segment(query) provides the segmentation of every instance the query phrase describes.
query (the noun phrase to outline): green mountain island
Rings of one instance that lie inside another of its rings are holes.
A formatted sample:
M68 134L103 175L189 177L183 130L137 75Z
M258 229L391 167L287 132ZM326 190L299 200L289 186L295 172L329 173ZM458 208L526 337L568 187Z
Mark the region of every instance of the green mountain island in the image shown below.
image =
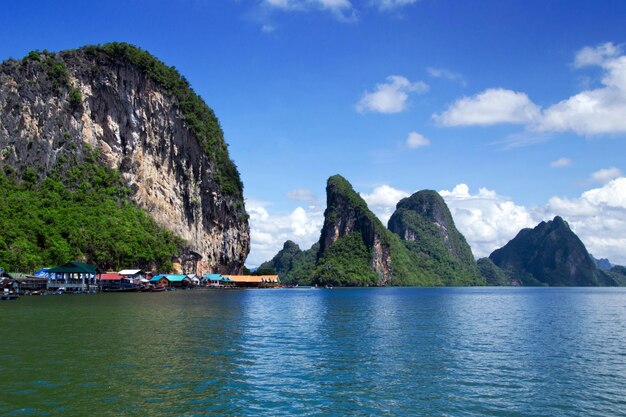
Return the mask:
M557 216L552 221L542 222L534 228L521 230L518 235L503 247L494 251L487 259L478 260L479 269L490 285L537 285L560 286L616 286L623 280L621 270L616 266L606 273L598 268L595 262L581 241L561 217Z
M3 197L0 213L0 264L9 270L26 272L72 260L78 260L117 270L130 266L163 271L179 269L191 272L241 273L250 245L248 220L243 199L243 186L237 168L230 158L220 124L214 113L176 70L141 49L121 42L54 53L33 51L21 60L7 60L0 65L0 189Z
M470 247L465 238L456 228L450 212L444 200L435 190L423 190L399 201L388 223L389 230L399 236L408 250L417 256L428 269L433 271L441 278L444 285L476 285L481 283L476 263Z
M289 239L284 244L282 249L271 260L261 264L257 270L257 273L264 274L278 274L282 283L286 285L309 285L313 284L313 275L315 268L319 247L319 243L315 243L310 249L302 251L298 245Z
M485 283L479 275L469 246L456 228L446 204L438 194L432 191L421 191L399 202L396 211L389 222L391 230L387 229L369 209L366 203L343 177L336 175L329 178L327 184L327 208L319 242L307 251L302 251L291 241L271 260L259 268L271 268L283 277L287 277L287 283L347 286L417 285L426 286L457 285L480 285Z

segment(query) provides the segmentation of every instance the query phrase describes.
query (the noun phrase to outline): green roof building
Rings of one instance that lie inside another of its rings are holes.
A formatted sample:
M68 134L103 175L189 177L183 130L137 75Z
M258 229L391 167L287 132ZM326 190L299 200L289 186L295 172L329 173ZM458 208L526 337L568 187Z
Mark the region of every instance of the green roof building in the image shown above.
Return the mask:
M102 273L99 267L80 262L68 262L68 263L52 268L47 271L49 275L47 288L51 290L61 290L73 292L96 291L98 287L97 275Z

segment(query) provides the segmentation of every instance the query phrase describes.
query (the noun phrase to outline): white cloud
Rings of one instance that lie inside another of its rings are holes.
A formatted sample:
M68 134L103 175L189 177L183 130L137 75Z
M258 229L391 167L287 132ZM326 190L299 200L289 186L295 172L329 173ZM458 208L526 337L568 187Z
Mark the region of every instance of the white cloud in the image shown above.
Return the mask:
M262 0L262 4L267 7L284 11L298 11L327 10L339 16L356 18L357 9L350 0ZM367 5L375 8L382 12L386 12L394 10L417 3L419 0L368 0Z
M442 78L447 80L460 82L463 85L467 85L462 75L442 68L438 68L428 67L427 71L430 76L434 78Z
M626 209L626 178L620 177L612 180L607 184L600 188L592 189L587 191L582 194L582 199L610 207L622 209Z
M582 193L580 197L572 199L554 197L547 203L546 210L549 216L558 214L566 220L572 229L581 239L591 254L597 257L608 258L611 262L619 264L626 264L626 177L620 177L610 181L599 188L591 189Z
M369 207L377 216L385 226L386 226L389 219L392 215L398 201L410 195L408 192L394 188L385 184L375 187L371 194L361 194L361 197L365 200Z
M267 210L268 203L256 200L247 199L246 204L247 211L250 216L251 246L251 251L246 263L248 267L255 267L275 256L282 247L285 241L291 240L299 244L302 250L308 249L319 240L320 232L323 222L323 211L313 207L297 207L290 213L274 213Z
M513 149L539 143L544 142L552 138L550 135L544 132L540 132L524 130L525 131L516 132L508 135L502 140L496 141L491 144L496 145L502 145L502 149Z
M587 58L588 65L597 64L604 70L604 75L601 81L603 87L584 91L547 108L543 113L541 121L535 128L539 130L561 132L571 131L581 135L589 135L626 133L626 86L626 56L608 57L605 52L600 51L596 53L595 57Z
M558 159L551 162L550 165L553 168L563 168L571 166L574 162L570 159L565 157L562 157Z
M430 141L422 135L416 132L410 132L406 140L406 145L408 148L415 149L421 147L428 146L430 143Z
M585 200L581 201L576 201L565 198L554 196L549 199L548 206L551 213L560 213L561 216L569 218L572 216L594 216L597 210Z
M406 77L395 75L387 77L387 83L377 84L375 91L364 93L362 97L356 105L356 111L363 112L369 111L389 114L401 112L406 109L409 96L409 93L424 93L428 91L429 87L426 83L420 81L416 82L410 82Z
M484 126L502 123L511 123L524 124L532 122L540 116L540 108L532 103L525 93L497 88L499 89L489 89L472 97L464 97L458 100L442 113L432 117L442 126L461 126L480 125Z
M609 42L595 47L585 47L578 51L575 57L574 63L574 67L579 68L591 66L601 65L609 59L617 57L621 52L620 48Z
M376 7L380 10L385 11L391 10L409 5L415 4L419 0L371 0L371 4Z
M525 93L502 89L488 89L476 95L459 99L441 114L434 114L433 118L442 126L470 126L474 125L485 126L503 123L516 123L525 125L530 130L540 132L573 132L580 135L622 134L626 133L626 61L626 55L622 55L622 49L610 42L596 47L586 47L577 52L573 65L575 69L598 65L604 72L600 82L602 87L585 90L548 107L543 110L531 101Z
M488 256L494 250L505 245L510 240L523 228L534 226L539 222L533 212L523 206L516 204L510 199L498 195L495 191L480 187L478 194L470 194L467 184L459 184L451 191L445 190L439 191L449 207L456 225L459 230L466 238L472 249L474 255L478 257Z
M303 249L308 249L313 243L319 239L319 235L321 224L315 213L311 214L301 207L297 207L289 216L291 229L293 235L300 238L304 238L307 242L311 240L311 244Z
M267 6L290 11L294 10L298 11L303 10L307 10L312 8L316 8L336 10L347 9L352 8L352 3L348 0L264 0L263 3Z
M604 184L618 177L622 176L622 172L619 168L613 167L601 169L592 173L587 183L600 183Z

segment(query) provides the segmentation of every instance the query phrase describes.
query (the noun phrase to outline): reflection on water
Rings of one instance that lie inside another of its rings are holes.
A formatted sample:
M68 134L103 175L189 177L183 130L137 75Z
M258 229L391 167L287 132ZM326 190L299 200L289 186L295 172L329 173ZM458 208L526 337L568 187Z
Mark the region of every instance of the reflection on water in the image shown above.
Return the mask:
M0 304L0 415L153 415L390 415L513 416L626 415L626 291L619 289L505 288L384 288L378 289L197 291L145 294L105 294L93 296L24 297L16 302Z

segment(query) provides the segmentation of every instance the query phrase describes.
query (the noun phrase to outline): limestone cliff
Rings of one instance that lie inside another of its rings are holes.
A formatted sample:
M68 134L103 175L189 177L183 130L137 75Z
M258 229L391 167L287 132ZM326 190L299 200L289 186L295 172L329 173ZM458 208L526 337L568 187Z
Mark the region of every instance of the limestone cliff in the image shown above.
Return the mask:
M542 222L534 228L521 230L518 235L503 247L494 251L489 257L493 263L505 271L512 278L520 281L525 285L576 286L616 286L615 280L605 273L597 268L584 245L561 217L557 216L552 221Z
M20 172L31 166L42 179L51 168L63 164L69 154L80 159L87 149L98 149L102 164L120 171L126 183L133 191L131 198L161 225L186 240L189 249L178 256L178 260L186 271L240 273L249 250L249 226L243 200L243 188L236 167L230 159L220 126L213 112L190 88L188 82L175 71L144 51L126 44L108 44L55 53L33 51L22 60L7 60L0 66L0 164L11 166Z
M423 263L414 253L410 253L402 243L399 237L387 230L377 217L369 209L366 203L353 189L350 183L338 174L329 178L327 184L327 207L325 211L325 219L319 242L319 251L313 279L319 284L348 285L443 285L443 281L430 270L423 267Z
M352 188L349 182L339 175L328 178L327 186L327 207L325 213L325 220L319 242L318 267L317 280L321 283L334 280L341 280L341 272L335 268L343 269L341 264L346 255L353 255L352 265L344 265L356 268L352 271L343 271L366 284L384 285L390 280L392 273L391 251L387 242L387 231L377 218L368 208L365 202ZM350 247L340 248L349 241Z
M437 192L429 190L422 190L398 202L395 210L388 223L389 230L398 235L403 241L408 250L416 253L419 258L424 259L424 267L430 267L443 279L446 285L465 285L482 284L472 252L463 235L457 230L450 212L444 200Z

